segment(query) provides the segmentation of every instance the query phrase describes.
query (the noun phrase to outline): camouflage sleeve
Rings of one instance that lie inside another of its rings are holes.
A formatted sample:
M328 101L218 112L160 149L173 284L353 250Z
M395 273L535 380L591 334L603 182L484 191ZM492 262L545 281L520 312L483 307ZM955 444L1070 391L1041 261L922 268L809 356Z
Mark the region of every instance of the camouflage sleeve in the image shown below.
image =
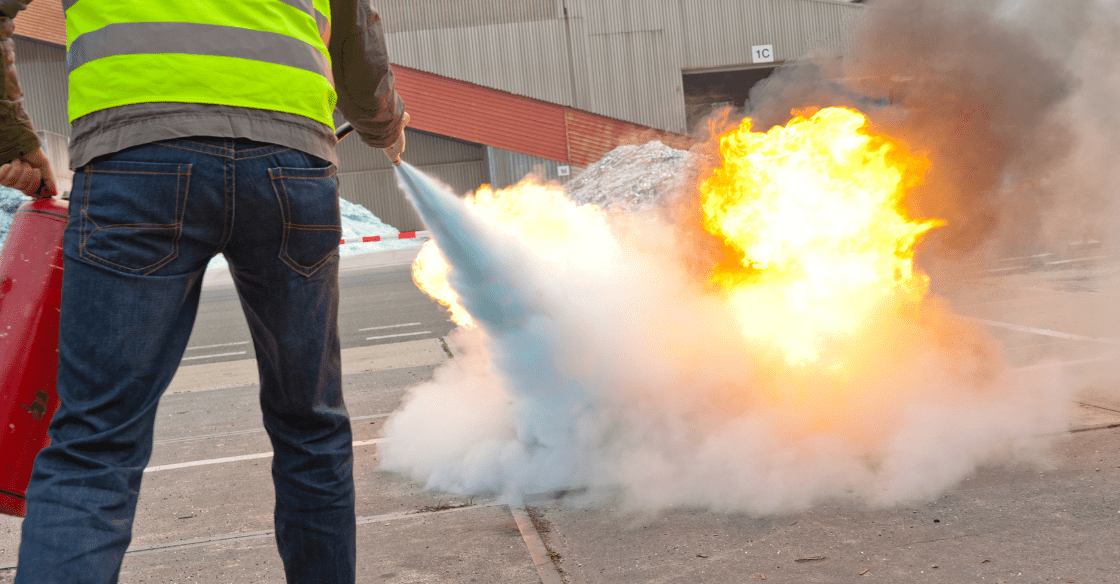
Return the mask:
M0 63L3 67L2 84L0 88L0 165L38 149L41 146L30 119L22 107L23 100L16 73L14 41L10 37L14 30L13 17L32 0L0 0Z

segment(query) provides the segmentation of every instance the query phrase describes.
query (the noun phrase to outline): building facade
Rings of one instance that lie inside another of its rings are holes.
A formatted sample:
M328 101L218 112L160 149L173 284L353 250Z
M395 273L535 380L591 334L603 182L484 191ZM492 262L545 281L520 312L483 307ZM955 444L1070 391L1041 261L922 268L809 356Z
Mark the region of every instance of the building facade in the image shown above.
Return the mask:
M819 45L839 42L864 7L841 0L450 0L379 0L376 4L385 25L398 88L412 117L405 159L464 194L486 183L501 189L531 173L561 183L617 145L659 139L676 147L686 147L688 131L714 108L742 105L750 87L783 62L797 59ZM25 96L25 106L58 169L66 168L65 145L69 130L66 111L65 27L61 0L35 0L16 20L17 65ZM341 195L368 208L383 221L405 232L424 228L397 188L391 167L381 154L350 138L339 145Z

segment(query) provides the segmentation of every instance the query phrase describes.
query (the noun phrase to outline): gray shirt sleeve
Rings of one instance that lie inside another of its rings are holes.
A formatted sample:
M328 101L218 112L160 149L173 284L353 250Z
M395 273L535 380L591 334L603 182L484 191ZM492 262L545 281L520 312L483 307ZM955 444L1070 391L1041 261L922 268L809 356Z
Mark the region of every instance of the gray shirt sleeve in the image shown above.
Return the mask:
M336 91L338 95L338 107L344 117L352 124L364 143L372 147L383 148L393 144L403 130L404 103L395 90L393 73L390 67L385 35L380 16L365 0L331 0L332 31L329 45Z

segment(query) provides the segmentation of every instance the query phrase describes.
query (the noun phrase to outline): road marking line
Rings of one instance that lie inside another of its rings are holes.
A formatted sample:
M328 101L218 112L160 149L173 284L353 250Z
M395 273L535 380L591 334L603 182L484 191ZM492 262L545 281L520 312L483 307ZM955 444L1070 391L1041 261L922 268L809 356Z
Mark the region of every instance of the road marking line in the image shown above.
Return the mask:
M1018 373L1050 368L1088 364L1109 362L1117 360L1117 356L1102 357L1090 358L1066 361L1061 361L1049 362L1019 367L1011 369L1012 372Z
M1117 343L1117 339L1098 337L1092 337L1039 328L1025 326L977 318L971 318L969 319L980 324L1017 331L1064 339L1068 340L1097 342L1111 344Z
M216 433L158 440L153 442L154 445L196 441L214 438L242 435L265 432L265 428L262 428ZM376 415L356 416L350 418L351 422L370 419L382 418L391 416L393 414L374 414Z
M420 332L401 333L397 334L380 336L369 337L365 340L377 340L381 339L401 337L408 336L413 336L427 334L431 334L431 331L418 331Z
M274 537L274 529L261 530L205 537L140 547L131 547L124 553L129 556L142 555L200 547L222 543ZM473 509L487 508L501 506L506 504L498 501L487 501L487 502L446 509L438 511L424 512L413 511L395 512L374 516L365 516L356 518L356 525L388 522L402 519L421 518ZM0 570L14 569L18 567L14 565L0 566Z
M257 453L237 456L169 464L149 467L144 470L144 473L155 472L185 468L227 463L266 458L271 458L273 455L272 451L267 453ZM377 444L386 440L383 438L352 442L352 446L361 446Z
M201 359L221 357L230 356L240 355L244 355L248 352L244 351L234 352L199 356L189 357L182 358L181 361L196 360Z
M416 326L420 326L422 323L407 323L403 324L400 324L383 326L363 328L358 331L359 332L397 328Z
M245 345L250 343L252 341L244 341L240 342L228 343L207 345L201 346L189 347L185 350L196 350L214 348L219 347L230 346Z

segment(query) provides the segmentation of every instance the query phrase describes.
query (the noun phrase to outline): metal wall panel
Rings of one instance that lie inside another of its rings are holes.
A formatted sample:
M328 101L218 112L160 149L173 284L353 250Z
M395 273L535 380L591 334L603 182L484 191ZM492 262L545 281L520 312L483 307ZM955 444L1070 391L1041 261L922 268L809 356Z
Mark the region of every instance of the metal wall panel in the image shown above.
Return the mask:
M390 52L395 62L409 67L603 115L674 132L685 132L685 113L681 83L681 69L703 69L752 65L751 46L773 45L777 62L795 60L819 45L839 43L865 6L834 0L553 0L550 14L546 1L476 0L454 14L440 14L405 0L397 0L384 10L387 27L390 32ZM405 23L394 25L394 14L400 14Z
M419 167L431 165L472 161L483 161L485 156L484 148L479 145L406 128L406 151L403 158L411 164ZM378 149L367 146L355 135L347 138L338 144L337 151L340 161L340 167L343 172L353 172L375 170L388 170L392 168L386 156Z
M752 63L751 46L773 44L777 61L786 61L801 57L820 44L833 42L849 28L852 16L861 14L864 7L860 5L824 0L675 0L680 6L686 48L681 65L684 69L721 67Z
M673 132L685 132L683 95L680 90L681 80L680 68L663 31L636 31L624 33L594 35L589 38L591 53L591 85L594 89L589 110L595 113Z
M646 31L662 31L669 27L670 18L668 12L675 16L676 11L674 7L663 0L611 0L591 3L587 6L588 33L594 35Z
M558 169L563 163L493 147L486 147L489 176L489 184L495 189L502 189L515 184L530 175L535 175L539 180L556 182L562 184L567 182L571 176L559 176Z
M16 67L24 98L23 105L37 130L50 132L64 136L70 136L70 128L67 112L68 90L68 77L65 65L65 48L18 37L14 37L16 48Z
M556 18L558 14L557 0L488 0L484 1L442 0L427 0L420 2L413 0L377 0L374 6L387 24L387 31L396 32L430 29L442 29L479 26L512 22L523 22Z
M572 100L571 79L567 56L567 38L563 18L539 21L436 30L428 29L389 34L388 49L394 63L554 103L570 105Z

